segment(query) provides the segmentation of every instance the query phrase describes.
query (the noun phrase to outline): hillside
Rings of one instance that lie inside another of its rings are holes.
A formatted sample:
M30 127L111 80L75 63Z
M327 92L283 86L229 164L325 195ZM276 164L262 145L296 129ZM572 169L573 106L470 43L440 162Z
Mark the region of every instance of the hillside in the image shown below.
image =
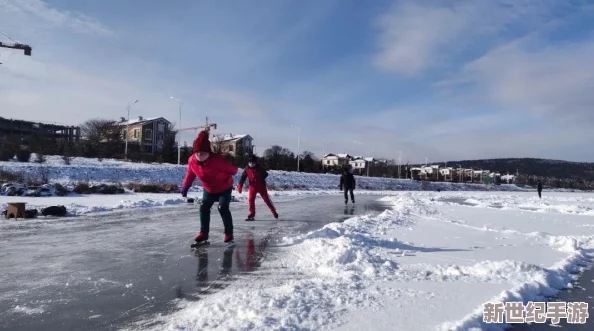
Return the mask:
M448 161L448 165L456 167L459 165L466 168L486 169L504 174L516 174L516 172L526 175L548 177L553 177L562 179L583 180L594 181L594 163L561 161L562 160L554 160L531 158L503 158L501 159L466 160L460 161Z
M44 164L15 162L16 161L0 162L0 172L17 174L22 178L37 179L46 178L46 182L71 186L83 183L96 184L139 184L180 185L186 173L187 167L169 164L131 163L111 159L99 160L79 157L72 158L70 165L65 164L60 156L47 156L47 160ZM424 183L402 179L357 176L357 190L441 190L445 191L474 190L522 190L514 185L494 185L446 183ZM340 175L324 174L302 173L270 170L267 184L271 190L338 190ZM235 185L239 182L241 171L234 177ZM194 184L197 189L200 183L197 179Z

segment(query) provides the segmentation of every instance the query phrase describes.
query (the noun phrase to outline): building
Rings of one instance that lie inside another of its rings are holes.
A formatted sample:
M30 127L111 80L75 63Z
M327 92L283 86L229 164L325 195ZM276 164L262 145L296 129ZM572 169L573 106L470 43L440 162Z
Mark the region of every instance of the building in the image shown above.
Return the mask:
M244 134L236 135L230 134L228 135L218 135L214 136L211 140L212 150L218 153L227 154L236 157L241 155L246 156L253 154L253 138L248 134Z
M322 164L324 168L332 168L343 167L347 165L350 165L350 161L354 158L348 154L327 154L322 157Z
M354 171L359 171L359 173L366 169L367 167L367 161L361 156L354 156L349 162L349 164Z
M7 119L0 116L0 136L4 137L11 136L17 136L24 138L37 135L41 136L45 139L53 139L77 142L81 139L81 132L80 127L74 126L70 126L27 121L14 119Z
M127 121L124 117L116 124L121 127L121 131L125 141L127 140L130 149L134 149L142 153L150 153L154 154L162 150L165 143L166 136L170 133L171 122L162 117L154 118L144 118L140 115L138 119ZM126 125L128 126L128 130L126 132Z

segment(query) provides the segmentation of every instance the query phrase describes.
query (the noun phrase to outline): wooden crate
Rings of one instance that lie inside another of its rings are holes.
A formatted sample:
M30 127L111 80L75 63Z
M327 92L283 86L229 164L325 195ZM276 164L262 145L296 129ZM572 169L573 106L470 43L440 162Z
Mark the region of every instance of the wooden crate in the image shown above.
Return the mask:
M25 218L25 216L26 206L25 208L26 203L20 202L15 202L11 203L8 203L6 218L9 218L11 214L13 215L15 219L21 218Z

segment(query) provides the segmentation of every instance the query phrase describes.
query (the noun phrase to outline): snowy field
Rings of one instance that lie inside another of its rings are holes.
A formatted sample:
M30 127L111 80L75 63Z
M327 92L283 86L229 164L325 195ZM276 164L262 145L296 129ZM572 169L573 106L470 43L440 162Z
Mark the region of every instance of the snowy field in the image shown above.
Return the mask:
M381 198L394 206L376 217L359 216L295 237L284 237L272 249L277 250L277 258L266 262L255 274L233 282L229 287L200 301L179 303L181 310L168 315L159 315L137 325L140 329L169 330L307 330L329 329L350 330L498 330L507 326L482 323L482 304L491 301L539 301L570 285L576 273L589 265L594 247L594 194L546 193L541 201L534 193L472 192L402 192Z
M0 170L22 174L29 177L40 178L42 173L47 173L50 182L66 185L74 185L81 182L87 182L91 184L125 184L129 183L148 184L172 184L181 185L186 172L187 167L183 165L130 163L117 160L106 159L101 162L96 159L83 158L79 157L73 158L70 165L65 165L60 156L48 156L45 164L12 162L0 162ZM450 190L457 191L466 190L481 191L486 190L509 191L520 191L521 189L514 185L502 185L498 186L490 185L447 183L421 183L410 180L385 178L372 178L356 176L358 190ZM270 171L267 184L276 190L296 189L305 190L333 190L338 188L340 176L331 174L317 174L276 171ZM241 169L234 179L236 185L241 175ZM197 178L194 184L195 189L199 188L200 183ZM35 154L31 159L35 160Z

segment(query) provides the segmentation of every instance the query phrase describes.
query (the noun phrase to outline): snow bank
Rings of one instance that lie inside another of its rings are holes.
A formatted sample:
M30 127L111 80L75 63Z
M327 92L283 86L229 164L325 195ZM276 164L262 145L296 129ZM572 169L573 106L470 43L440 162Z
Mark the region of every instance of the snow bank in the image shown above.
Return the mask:
M41 173L47 173L51 182L66 185L81 182L87 182L91 184L114 184L118 183L125 184L129 183L150 184L175 184L180 185L186 173L186 166L169 164L131 163L118 160L106 159L101 162L95 159L77 157L73 158L70 165L65 165L60 156L48 156L45 164L32 163L6 162L0 162L0 170L23 174L24 176L37 178L41 177ZM514 185L492 185L445 183L423 183L410 180L403 180L388 178L373 178L356 176L358 190L407 190L478 191L488 190L503 191L521 191L522 189ZM338 188L340 176L331 174L317 174L276 171L270 171L267 183L274 190L296 189L307 190L329 190ZM241 174L241 169L234 179L237 185ZM195 187L200 186L200 182L196 179Z

